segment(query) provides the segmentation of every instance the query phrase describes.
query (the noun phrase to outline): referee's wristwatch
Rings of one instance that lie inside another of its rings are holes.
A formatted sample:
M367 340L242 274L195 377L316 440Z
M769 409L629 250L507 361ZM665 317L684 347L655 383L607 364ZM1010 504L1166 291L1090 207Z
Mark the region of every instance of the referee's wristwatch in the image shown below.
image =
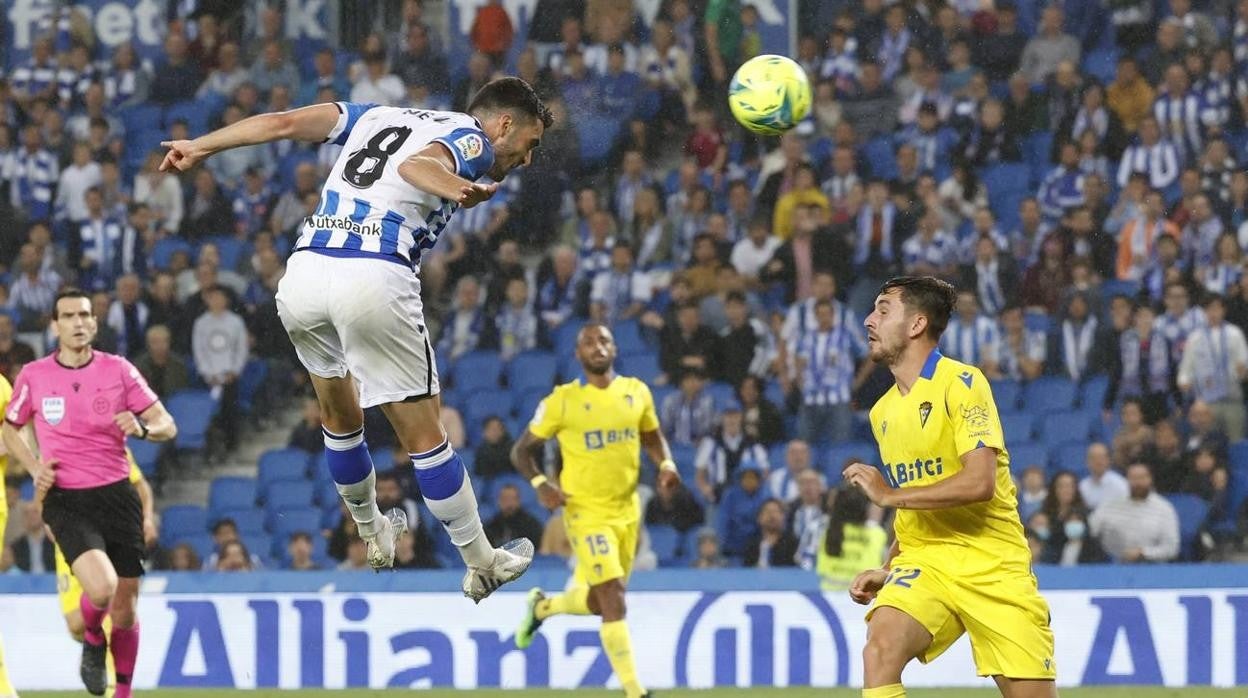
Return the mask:
M135 418L141 432L137 437L141 440L147 440L150 432L148 427L144 420L137 416Z

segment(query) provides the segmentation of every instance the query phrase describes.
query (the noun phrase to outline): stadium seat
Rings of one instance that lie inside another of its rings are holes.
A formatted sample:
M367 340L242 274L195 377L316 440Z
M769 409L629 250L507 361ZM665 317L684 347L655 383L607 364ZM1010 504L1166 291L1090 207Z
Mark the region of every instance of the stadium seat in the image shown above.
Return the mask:
M1233 442L1228 448L1229 462L1234 471L1243 470L1248 473L1248 439Z
M1047 470L1049 458L1047 449L1042 445L1037 444L1025 445L1014 447L1007 442L1007 450L1010 455L1010 468L1012 473L1019 475L1028 467L1035 465Z
M534 388L525 392L514 402L516 414L522 419L527 421L533 417L539 404L550 392L550 388L540 389ZM518 434L512 434L513 437L518 437Z
M262 359L252 359L246 363L238 381L238 409L245 415L251 415L255 408L255 399L260 392L268 375L268 364Z
M522 507L531 514L537 516L546 509L540 504L535 489L529 485L528 481L518 474L502 474L488 481L487 489L489 494L486 500L492 506L496 505L498 494L506 485L515 486L519 492Z
M160 457L163 451L164 444L148 440L129 438L127 444L141 472L149 479L154 479L157 473Z
M1103 403L1108 390L1109 380L1107 376L1100 375L1087 378L1079 387L1079 394L1078 403L1084 411L1090 413L1095 411L1099 420Z
M1101 297L1107 300L1120 295L1133 299L1137 297L1141 290L1141 285L1138 281L1111 279L1101 283Z
M183 544L189 545L194 551L201 562L205 562L215 552L215 544L211 535L207 533L181 535L174 539L170 547L176 547Z
M611 328L617 347L619 355L636 354L653 354L654 350L650 348L642 335L640 325L636 319L618 321Z
M208 513L203 507L196 505L175 505L164 508L160 514L161 545L168 547L177 540L186 536L205 534L208 530Z
M731 401L736 401L736 395L735 389L731 384L721 381L713 381L707 384L706 389L713 399L717 410L721 410Z
M679 561L681 554L680 546L681 540L681 535L674 527L666 525L650 525L646 527L650 540L650 545L658 560L659 566L672 566Z
M316 502L323 510L330 511L337 511L341 498L335 483L331 480L321 481L316 483Z
M1073 441L1084 442L1091 438L1099 435L1099 425L1100 417L1099 413L1075 412L1067 412L1051 413L1043 418L1041 424L1041 436L1044 442L1051 447Z
M1022 143L1024 160L1028 164L1031 183L1038 184L1043 177L1052 166L1050 156L1055 135L1050 131L1037 131L1027 136Z
M1248 501L1248 465L1238 465L1232 464L1229 474L1228 493L1228 503L1226 510L1232 523L1232 531L1237 532L1236 518Z
M1086 455L1089 443L1069 441L1059 446L1050 450L1049 477L1063 471L1068 471L1081 478L1088 474L1086 462Z
M488 351L475 351L464 354L455 360L451 374L454 390L465 395L480 389L494 389L498 388L502 365L500 358L496 352Z
M685 463L696 463L696 459L697 451L696 447L682 444L671 443L670 448L673 460L678 464L678 467Z
M484 422L487 418L495 416L501 418L506 422L510 417L513 409L512 400L512 393L505 390L491 389L474 390L465 402L463 411L465 426L470 435L469 441L474 444L478 442Z
M271 513L269 518L270 528L275 538L282 541L287 540L290 534L301 531L307 532L316 537L319 533L322 514L319 510L308 508L294 508Z
M254 478L240 477L218 477L213 480L210 486L209 501L209 509L212 513L229 509L244 508L254 505L257 500L257 483Z
M822 451L822 456L814 456L815 462L822 461L823 471L830 486L841 481L841 472L846 462L850 459L869 464L879 465L880 459L878 449L875 444L864 441L858 441L833 444ZM778 465L773 464L773 468L784 467L782 463Z
M316 498L316 485L309 481L296 482L290 481L273 481L262 489L262 498L267 510L282 510L297 506L312 507Z
M1195 557L1196 542L1200 531L1204 525L1209 513L1209 506L1207 502L1196 495L1187 494L1166 495L1166 499L1174 506L1179 521L1180 533L1180 561L1193 561Z
M591 166L597 164L606 158L614 146L621 127L621 123L617 119L590 115L579 115L576 119L576 128L580 143L580 156L583 164Z
M1000 418L1007 445L1020 445L1030 443L1034 440L1035 435L1034 422L1034 417L1031 413L1023 412L1002 414Z
M196 100L189 100L172 104L165 108L163 116L164 130L167 131L175 122L180 120L186 122L191 138L207 133L211 115L206 105Z
M261 563L267 566L270 562L272 558L273 539L268 533L262 532L250 534L240 534L239 538L249 553L259 559Z
M1107 85L1114 81L1117 71L1118 51L1112 48L1099 48L1084 54L1082 62L1082 72L1086 75L1094 76L1102 85Z
M867 164L870 176L875 179L891 180L896 178L898 173L894 146L892 140L886 137L878 137L870 140L862 147L859 160Z
M1036 379L1027 384L1023 390L1022 409L1035 414L1050 412L1057 412L1069 410L1074 404L1076 395L1075 385L1070 380L1060 377L1045 376Z
M166 237L154 242L152 253L152 263L156 269L165 270L169 268L175 253L184 252L189 256L194 252L193 248L189 243L182 239L174 237Z
M999 380L990 383L994 399L1001 413L1013 412L1018 409L1021 392L1021 386L1017 381L1009 380Z
M141 104L116 111L114 115L120 119L128 135L144 132L155 132L160 134L163 130L162 126L163 116L161 107L154 105Z
M218 407L218 402L212 398L208 391L185 390L174 394L165 401L166 408L176 421L179 429L174 443L177 449L198 451L206 448L208 429Z
M539 555L534 556L530 569L537 570L560 570L566 569L569 562L559 555Z
M257 469L257 477L262 486L275 481L305 481L307 477L310 458L308 453L300 449L290 448L280 448L266 451L259 457Z
M639 379L649 385L653 384L661 372L657 354L653 352L628 354L620 357L620 372Z
M540 390L548 393L554 386L558 367L557 357L553 353L542 351L527 351L517 355L507 364L508 387L514 393L519 394L531 390Z
M228 519L233 520L240 536L266 533L266 517L263 511L253 508L229 509L214 513L212 522L214 525L221 520Z
M570 319L557 327L552 331L555 355L560 356L567 356L575 353L576 341L581 327L580 323L573 319ZM566 381L569 377L564 375L563 377Z

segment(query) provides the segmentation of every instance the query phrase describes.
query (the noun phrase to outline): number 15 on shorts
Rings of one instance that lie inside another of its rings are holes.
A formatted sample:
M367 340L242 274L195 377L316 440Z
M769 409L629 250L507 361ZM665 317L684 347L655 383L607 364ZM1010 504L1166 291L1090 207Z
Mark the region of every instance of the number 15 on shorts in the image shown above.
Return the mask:
M602 534L590 535L585 536L585 541L588 547L588 550L591 556L605 556L610 554L610 544L606 536Z
M884 582L884 586L891 584L906 588L912 587L911 582L920 576L921 572L921 568L894 568L886 578Z

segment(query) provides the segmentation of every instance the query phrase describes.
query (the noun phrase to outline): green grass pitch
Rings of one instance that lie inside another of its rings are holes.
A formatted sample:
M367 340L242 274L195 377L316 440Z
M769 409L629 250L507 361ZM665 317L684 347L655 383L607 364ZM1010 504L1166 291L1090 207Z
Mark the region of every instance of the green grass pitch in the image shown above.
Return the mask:
M619 698L622 692L603 690L448 690L390 691L357 689L353 690L242 690L230 691L245 698L362 698L383 695L416 695L426 698L567 698L586 696L598 698ZM1062 698L1185 698L1229 698L1233 695L1242 695L1242 689L1104 687L1100 688L1067 688L1059 691ZM858 698L861 694L857 689L827 689L793 688L789 689L721 689L656 691L656 695L665 698ZM1000 695L995 689L914 689L907 692L908 698L987 698ZM201 698L222 694L221 690L149 690L135 692L141 698ZM23 698L83 698L84 692L24 692Z

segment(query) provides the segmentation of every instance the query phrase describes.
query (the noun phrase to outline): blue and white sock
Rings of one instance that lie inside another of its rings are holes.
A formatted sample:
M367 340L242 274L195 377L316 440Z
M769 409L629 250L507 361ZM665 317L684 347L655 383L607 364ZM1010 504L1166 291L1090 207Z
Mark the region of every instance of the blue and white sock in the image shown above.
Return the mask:
M323 428L327 465L338 490L356 523L359 534L363 539L377 535L381 526L382 516L376 502L375 476L371 455L365 442L362 428L347 434L335 434Z
M422 495L426 504L448 532L451 540L459 549L466 564L471 567L490 567L494 558L494 552L484 533L472 484L462 460L445 440L441 445L423 453L410 454Z

